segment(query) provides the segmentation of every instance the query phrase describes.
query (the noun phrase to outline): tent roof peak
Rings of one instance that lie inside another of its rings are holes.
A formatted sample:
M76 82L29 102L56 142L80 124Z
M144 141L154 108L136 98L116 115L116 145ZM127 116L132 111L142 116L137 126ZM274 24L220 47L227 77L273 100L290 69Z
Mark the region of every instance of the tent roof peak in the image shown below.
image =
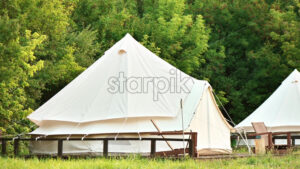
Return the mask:
M293 69L295 70L291 73L290 74L282 83L282 84L287 83L294 83L300 81L300 74L298 70L297 69Z

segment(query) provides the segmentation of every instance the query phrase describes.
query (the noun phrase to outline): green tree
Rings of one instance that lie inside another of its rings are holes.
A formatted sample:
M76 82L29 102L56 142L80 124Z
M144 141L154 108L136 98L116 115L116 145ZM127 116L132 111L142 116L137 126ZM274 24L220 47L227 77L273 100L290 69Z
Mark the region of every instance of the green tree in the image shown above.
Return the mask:
M270 19L267 23L267 26L263 28L265 32L269 32L266 37L267 40L262 48L256 51L249 53L249 57L255 64L256 68L251 75L251 79L245 84L245 93L249 96L247 102L250 105L257 105L257 103L262 103L280 84L285 77L295 68L300 69L300 25L299 16L296 11L297 7L297 3L286 6L280 9L280 4L274 5L271 9L269 15Z
M43 66L43 60L37 60L34 54L35 50L47 37L34 32L32 35L30 31L20 32L18 21L11 19L7 16L2 16L0 19L0 94L0 129L9 134L20 133L28 130L28 122L23 121L28 114L32 112L30 96L28 96L26 90L30 85L30 78L34 76L38 70L40 70Z
M201 67L194 73L196 77L208 79L221 96L223 103L227 103L226 107L233 118L238 122L242 120L259 106L276 88L280 83L294 68L298 68L299 32L299 15L299 2L295 1L282 2L278 1L277 2L260 0L248 1L233 1L229 0L221 1L201 1L196 0L187 2L188 8L187 12L194 15L202 14L208 25L211 29L211 34L208 51L204 54L207 65Z

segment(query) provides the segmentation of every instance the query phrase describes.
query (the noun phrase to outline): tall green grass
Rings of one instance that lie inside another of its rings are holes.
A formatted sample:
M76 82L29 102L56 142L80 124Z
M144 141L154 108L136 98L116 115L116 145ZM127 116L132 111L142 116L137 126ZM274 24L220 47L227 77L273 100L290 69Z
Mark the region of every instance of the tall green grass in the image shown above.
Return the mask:
M289 155L285 156L277 157L270 155L259 157L253 157L233 159L198 160L190 159L175 160L169 159L152 159L144 158L137 156L115 159L117 158L104 159L106 158L80 159L70 159L66 160L60 159L42 159L40 160L35 158L33 159L13 158L3 157L0 158L0 168L7 169L51 169L55 168L64 169L111 169L115 168L126 169L141 169L145 168L154 169L183 169L214 168L218 169L222 168L226 169L245 168L287 168L294 169L300 168L300 156L296 155Z

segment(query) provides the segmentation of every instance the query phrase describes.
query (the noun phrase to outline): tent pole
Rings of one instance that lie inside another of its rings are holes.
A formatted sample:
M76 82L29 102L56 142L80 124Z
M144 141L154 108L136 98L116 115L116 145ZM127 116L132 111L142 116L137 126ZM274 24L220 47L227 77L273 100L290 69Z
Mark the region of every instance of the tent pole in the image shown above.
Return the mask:
M182 122L182 130L183 144L183 151L184 149L183 154L185 157L185 148L184 141L185 143L184 134L184 125L183 118L184 120L183 115L183 109L182 98L180 101L181 112Z

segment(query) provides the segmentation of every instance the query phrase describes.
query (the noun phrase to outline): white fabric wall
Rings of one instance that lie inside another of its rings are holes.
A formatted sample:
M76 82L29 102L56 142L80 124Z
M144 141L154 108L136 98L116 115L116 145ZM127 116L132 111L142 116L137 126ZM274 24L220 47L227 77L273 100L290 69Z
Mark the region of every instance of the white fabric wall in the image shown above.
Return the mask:
M149 154L151 149L151 145L150 141L138 141L110 140L108 144L108 152L113 154L124 153L134 153ZM86 153L95 154L103 152L103 141L63 141L63 153L68 154L79 154ZM34 154L57 154L57 141L32 141L30 150ZM156 152L163 151L170 151L171 149L165 141L156 141ZM174 149L183 148L183 142L169 141L169 143ZM139 138L138 134L120 134L117 138ZM116 136L114 135L95 135L89 137L106 138L111 138ZM154 137L161 138L161 136L156 136L142 135L140 136L144 138L149 137L153 138ZM177 136L165 136L165 138L183 138L179 135ZM186 141L184 144L186 148ZM184 137L187 139L189 136Z
M225 123L221 113L218 114L218 109L213 97L209 96L208 87L210 86L208 82L197 80L181 71L157 56L138 42L128 34L103 54L103 56L48 101L27 117L40 127L31 133L33 135L64 135L65 137L69 135L88 135L116 133L136 133L136 138L138 133L147 132L157 132L157 130L150 120L153 120L161 131L181 131L187 129L191 122L195 112L199 118L197 122L194 122L192 130L199 132L199 149L212 148L230 149L230 126L222 125ZM141 92L133 92L125 89L113 92L108 90L113 86L109 82L112 77L119 78L121 72L127 77L126 81L116 82L122 84L114 87L119 88L124 83L128 84L128 78L138 78L144 80L151 78L152 83L142 86L137 85L138 88L143 87ZM66 142L66 151L74 152L91 151L102 151L101 143L88 142L84 143L78 142ZM129 142L128 146L111 145L111 151L122 152L149 152L148 143ZM47 153L47 147L41 147L42 143L37 142L33 142L33 151ZM157 91L164 83L156 84L154 82L161 78L167 87L165 91ZM170 149L164 147L164 143L160 143L159 150L165 151ZM49 149L56 151L55 143L51 143ZM183 100L183 114L180 108L180 101ZM199 102L201 103L200 108L196 109ZM201 100L204 91L205 93L205 98ZM181 117L182 113L184 117L183 122ZM173 143L176 148L178 143Z
M193 86L195 79L181 71L157 56L139 43L128 34L108 50L105 54L54 96L27 117L32 121L38 125L47 120L75 122L88 122L100 120L106 120L131 117L176 117L180 109L180 100L186 98ZM113 92L109 90L113 86L110 80L119 77L122 72L126 78L136 78L135 82L138 81L138 90L131 91L126 87L121 87L126 85L131 86L127 80L125 84L116 87L120 89ZM182 79L188 79L185 84L180 83ZM124 53L120 53L120 50L125 51ZM158 89L161 87L164 91ZM165 85L169 87L163 87ZM180 90L185 89L186 91Z
M190 126L190 130L197 131L198 135L198 141L197 150L199 151L207 149L211 149L211 151L218 150L223 150L224 153L228 153L231 152L230 131L228 124L222 116L219 111L218 107L216 107L211 91L210 92L209 87L204 93L202 97L196 112L195 116L194 116Z
M240 130L244 130L248 132L254 132L252 127L251 122L264 122L267 127L269 131L276 132L293 131L300 132L300 73L296 70L294 70L281 84L267 100L262 104L250 115L235 127Z
M78 123L63 121L53 121L45 120L40 123L38 128L30 133L37 135L60 135L77 134L81 135L88 134L92 134L119 133L127 133L150 132L156 132L157 130L153 124L152 124L151 120L155 121L161 131L182 131L181 110L176 117L139 117L131 118L133 117L115 119L96 121L82 123ZM184 128L187 128L190 123L196 109L203 94L203 91L206 91L209 86L210 86L208 82L204 81L196 80L190 94L187 97L183 99ZM180 105L180 102L177 103Z
M230 127L221 114L213 99L214 99L208 85L205 88L201 99L194 114L186 116L185 118L192 118L192 120L185 119L184 122L191 121L186 126L188 127L186 131L193 131L198 133L197 144L198 153L202 151L206 154L223 153L231 153L230 136ZM41 134L56 135L58 134L65 135L61 137L67 137L67 135L70 131L74 134L101 133L117 133L112 135L93 135L93 137L115 137L119 133L120 133L118 137L139 137L139 132L155 132L156 130L149 118L128 118L125 123L124 119L117 119L97 122L85 123L78 125L76 123L56 122L50 121L43 123L41 127L34 131L32 134L41 135ZM150 153L150 141L110 141L109 146L109 152L118 153ZM102 141L64 141L64 152L73 154L80 153L101 153L103 148ZM172 120L169 118L155 118L154 121L163 129L162 131L181 131L181 115L180 115ZM57 143L54 141L46 143L36 141L32 143L31 152L38 154L55 154L57 151ZM167 151L171 150L164 141L157 142L157 151ZM183 148L183 142L170 142L173 148ZM182 135L172 136L164 136L171 138L182 138ZM134 134L128 135L121 134L125 132L135 132ZM154 137L156 136L140 135L142 137Z

